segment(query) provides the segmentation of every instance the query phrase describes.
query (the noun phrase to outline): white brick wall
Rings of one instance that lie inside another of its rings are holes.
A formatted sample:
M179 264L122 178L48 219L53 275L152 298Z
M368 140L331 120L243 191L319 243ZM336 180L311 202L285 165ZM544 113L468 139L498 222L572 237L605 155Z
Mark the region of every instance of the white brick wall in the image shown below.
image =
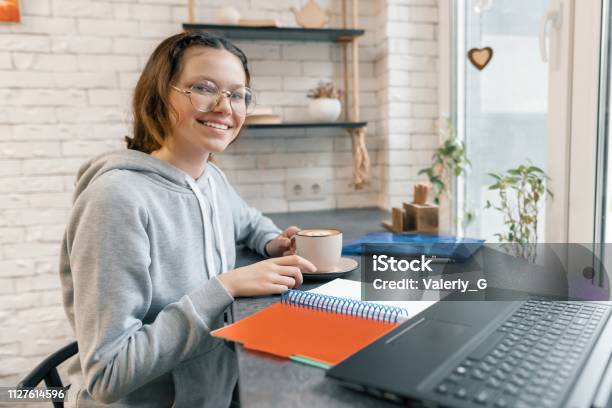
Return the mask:
M379 202L382 207L398 206L412 197L412 190L415 182L424 179L417 172L429 164L431 155L438 143L435 127L438 115L437 68L437 30L438 12L436 0L385 0L378 19L381 25L377 38L380 47L387 50L387 54L378 62L377 67L381 83L380 100L382 108L380 128L386 140L386 149L381 149L378 155L381 171L381 193Z
M186 0L34 0L22 2L23 24L0 24L0 326L0 386L13 384L47 354L71 340L71 332L63 314L57 269L60 241L69 211L75 173L81 163L94 154L123 146L122 138L130 129L130 94L148 55L163 38L179 31L187 15ZM264 211L292 211L378 205L384 206L406 197L405 193L417 179L416 172L428 159L435 144L433 125L437 112L437 83L436 0L360 0L360 26L368 31L360 41L361 107L362 119L368 120L367 144L372 158L372 184L357 192L350 186L352 167L350 138L341 130L248 131L218 159L232 181L250 203ZM239 42L250 59L254 85L261 101L288 120L303 120L307 107L306 92L320 80L330 80L342 87L342 49L339 45L314 43ZM300 7L300 0L206 0L197 10L199 20L211 22L217 8L232 3L246 16L279 18L285 26L296 26L289 6ZM329 195L325 200L292 202L285 199L286 183L303 177L317 177L324 181ZM334 11L333 26L340 26L340 0L317 0Z

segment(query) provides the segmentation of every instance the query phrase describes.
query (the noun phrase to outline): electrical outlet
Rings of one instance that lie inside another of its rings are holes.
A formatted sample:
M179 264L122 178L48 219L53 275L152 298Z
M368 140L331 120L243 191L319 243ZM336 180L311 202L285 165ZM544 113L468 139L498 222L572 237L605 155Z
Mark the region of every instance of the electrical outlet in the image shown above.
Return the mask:
M286 182L286 199L289 201L314 200L324 200L327 194L326 186L323 180L315 178L303 178L301 179L291 179Z

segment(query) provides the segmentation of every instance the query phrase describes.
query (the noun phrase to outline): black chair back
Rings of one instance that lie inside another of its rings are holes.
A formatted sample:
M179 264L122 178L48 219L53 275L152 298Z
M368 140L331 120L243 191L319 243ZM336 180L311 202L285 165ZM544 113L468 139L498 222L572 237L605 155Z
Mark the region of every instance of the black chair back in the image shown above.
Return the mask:
M62 388L64 387L56 367L58 366L69 358L78 353L78 346L76 341L58 350L46 358L21 380L17 386L17 388L31 388L36 387L44 380L47 387L57 387ZM54 408L64 408L64 403L60 401L54 401L53 404Z

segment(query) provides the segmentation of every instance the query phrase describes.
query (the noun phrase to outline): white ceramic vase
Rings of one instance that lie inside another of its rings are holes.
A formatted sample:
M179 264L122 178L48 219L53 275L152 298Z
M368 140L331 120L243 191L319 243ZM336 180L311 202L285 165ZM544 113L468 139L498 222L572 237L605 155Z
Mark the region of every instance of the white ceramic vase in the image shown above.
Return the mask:
M226 6L220 9L219 9L216 15L216 23L223 25L237 25L239 21L240 17L240 12L235 8L230 6Z
M308 110L310 119L315 122L333 122L337 120L340 115L341 111L341 104L340 100L333 98L318 98L310 100Z

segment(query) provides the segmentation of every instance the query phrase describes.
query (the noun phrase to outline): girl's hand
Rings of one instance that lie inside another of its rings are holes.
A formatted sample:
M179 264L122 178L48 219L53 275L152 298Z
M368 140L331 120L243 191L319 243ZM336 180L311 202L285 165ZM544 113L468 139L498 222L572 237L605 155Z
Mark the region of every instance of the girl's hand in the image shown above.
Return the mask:
M294 242L291 238L301 229L296 226L290 226L275 238L269 241L266 245L266 251L270 257L277 257L282 256L291 255L295 254L295 247Z
M315 273L316 269L312 263L301 257L296 255L291 255L278 258L272 258L250 265L232 270L222 274L217 277L233 297L242 297L264 295L279 294L291 288L299 287L303 281L301 270Z

